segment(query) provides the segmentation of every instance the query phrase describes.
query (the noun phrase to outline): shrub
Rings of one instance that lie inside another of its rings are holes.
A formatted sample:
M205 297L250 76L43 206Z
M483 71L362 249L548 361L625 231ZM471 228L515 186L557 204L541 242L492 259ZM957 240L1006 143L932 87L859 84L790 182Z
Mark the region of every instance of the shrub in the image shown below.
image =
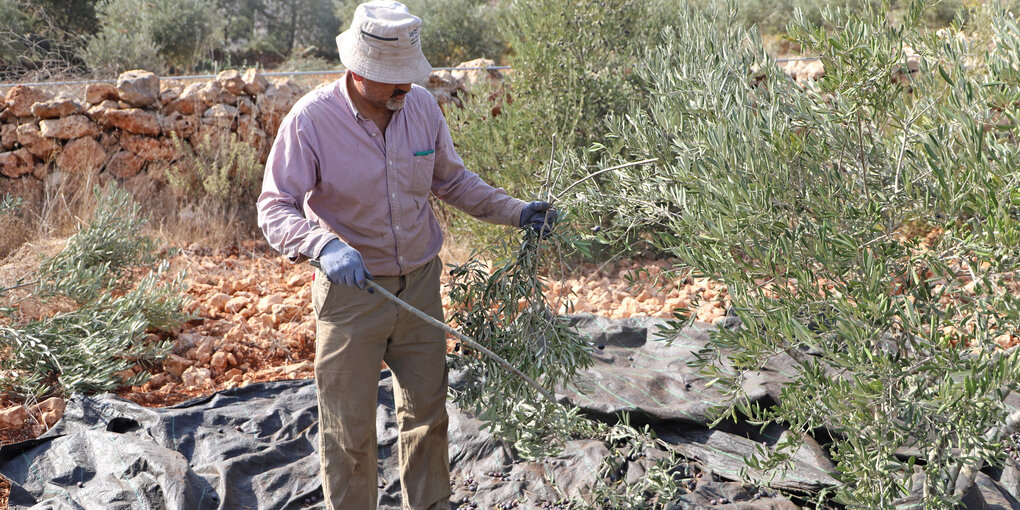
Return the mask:
M92 17L76 0L59 13L50 12L28 0L0 0L0 81L11 81L24 78L43 80L81 71L81 62L75 58L75 52L82 42L83 33L79 30L78 21ZM63 16L69 12L77 12L83 9L82 16Z
M204 53L213 48L214 44L220 37L218 33L222 28L213 0L157 0L146 4L151 6L145 16L148 33L160 56L169 64L175 68L184 70L194 68L200 61ZM104 23L110 21L108 17Z
M505 15L501 17L500 32L512 49L507 61L513 68L500 90L478 90L463 110L450 109L447 116L456 145L468 169L478 173L489 182L505 187L511 195L525 198L535 193L547 177L543 174L546 163L554 152L570 152L587 146L602 136L604 116L626 111L629 104L643 100L632 82L632 70L644 48L658 41L660 27L671 22L676 13L668 4L649 0L607 0L598 2L508 1ZM473 224L464 225L455 214L454 229L470 228L479 234L483 243L492 236L489 227ZM563 179L587 173L588 158L582 158L563 171ZM499 115L491 115L493 95L504 97Z
M142 233L147 221L141 214L140 206L132 201L127 193L117 188L105 195L96 187L95 196L98 205L92 221L86 225L79 225L78 232L68 239L66 247L56 256L44 260L39 269L42 276L38 289L42 294L61 294L82 303L94 300L101 294L109 293L125 283L122 278L129 267L154 263L155 241L144 237Z
M145 366L168 352L172 343L149 333L174 328L188 318L181 311L183 303L183 274L167 284L162 279L168 268L166 261L156 261L154 242L140 234L145 221L137 204L132 203L126 191L114 187L105 193L96 188L98 206L90 223L83 225L59 254L42 262L39 271L38 296L61 295L75 300L81 307L43 319L0 326L0 348L5 354L0 360L0 367L14 375L0 382L0 390L25 397L56 393L107 391L125 384L141 384L146 378ZM14 309L2 309L14 319ZM135 282L130 276L145 273Z
M256 148L239 140L235 134L219 138L205 137L196 148L181 140L175 140L181 158L166 171L167 181L173 196L153 206L167 210L163 225L173 238L185 243L206 242L222 244L250 238L258 232L256 218L255 202L260 191L263 166L259 161Z
M87 64L90 70L95 74L103 76L114 76L124 71L132 69L142 69L149 70L157 74L163 74L166 69L165 61L158 53L156 45L145 32L136 30L104 30L89 40L87 46L82 50L81 57Z
M764 53L757 33L722 15L715 22L687 9L680 25L666 32L663 45L650 51L637 74L647 102L608 119L606 142L595 147L605 166L654 156L659 162L610 173L589 181L589 191L570 197L576 208L604 225L603 238L612 241L636 230L695 270L725 283L743 328L714 330L711 345L694 362L732 400L719 418L742 416L755 423L777 423L808 434L822 431L842 482L832 501L853 508L890 508L913 487L922 493L924 509L957 506L980 466L1005 460L1001 442L1016 424L1002 400L1020 385L1020 353L1002 349L1015 342L1020 307L1017 263L1020 259L1020 212L1016 105L1013 100L1020 92L1020 26L1000 13L992 16L997 44L988 50L957 38L939 39L921 29L925 5L913 1L895 23L883 12L826 19L820 27L801 15L791 29L791 39L824 59L826 78L803 89L790 81ZM753 406L741 386L742 378L777 357L794 360L795 371L775 406ZM751 467L781 468L798 447L793 444L746 459ZM916 73L907 73L905 43L923 56ZM669 339L685 324L679 321L662 333ZM919 452L905 459L899 453L903 447Z
M24 206L24 200L19 197L4 195L0 203L0 259L2 259L29 240L31 227L34 223L34 218Z
M189 200L197 200L205 195L221 203L252 201L257 197L264 167L259 162L257 149L247 143L240 141L235 133L221 139L207 136L201 139L198 146L193 149L187 143L175 138L175 143L182 156L167 172L168 183L176 193Z
M736 5L732 20L746 27L757 26L763 35L784 34L787 26L794 20L795 12L799 11L806 20L815 25L838 23L848 14L881 9L883 5L888 5L892 11L887 11L891 17L899 16L910 4L910 0L850 0L846 1L824 0L745 0ZM934 27L945 27L956 21L966 21L968 9L976 6L980 3L972 0L935 0L922 18L926 25ZM692 0L691 4L700 9L710 11L728 5L727 0Z
M218 33L221 18L217 15L211 0L101 0L97 7L100 30L83 49L82 57L94 72L115 74L125 70L139 68L161 73L168 65L178 69L193 69L199 62L203 53L212 48L215 41L219 40Z

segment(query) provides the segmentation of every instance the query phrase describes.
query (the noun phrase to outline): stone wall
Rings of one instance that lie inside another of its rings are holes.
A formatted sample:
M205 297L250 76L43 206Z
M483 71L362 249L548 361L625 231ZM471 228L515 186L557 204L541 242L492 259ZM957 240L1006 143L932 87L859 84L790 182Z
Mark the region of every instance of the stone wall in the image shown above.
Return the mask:
M123 73L115 84L99 83L87 85L81 98L51 94L42 88L15 86L0 95L0 174L7 178L44 180L57 173L89 174L122 180L128 180L164 169L183 153L177 143L195 146L206 136L214 140L232 134L257 149L263 162L282 118L305 91L289 80L270 82L255 68L242 73L236 70L223 71L212 80L185 85L161 84L159 77L148 71L136 70Z
M215 142L231 135L255 148L264 164L281 121L293 105L307 90L288 79L271 81L255 68L244 71L225 70L209 81L181 85L162 81L152 72L136 70L123 73L115 83L98 83L87 85L80 97L51 93L40 87L18 86L0 92L0 193L26 194L17 191L38 188L30 182L14 183L10 179L43 182L66 173L126 181L126 186L137 191L139 181L160 183L163 171L186 152L187 146L196 147L207 137ZM486 79L498 83L502 76L497 72L459 70L434 72L426 85L442 106L453 104L459 106L468 88ZM481 59L463 63L459 67L493 66L492 61Z

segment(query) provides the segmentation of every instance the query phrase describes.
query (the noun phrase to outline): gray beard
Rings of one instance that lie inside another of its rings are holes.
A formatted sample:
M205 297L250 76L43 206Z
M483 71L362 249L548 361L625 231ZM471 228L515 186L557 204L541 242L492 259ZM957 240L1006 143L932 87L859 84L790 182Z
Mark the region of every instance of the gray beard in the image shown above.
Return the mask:
M397 98L392 98L387 101L386 106L388 110L395 111L401 110L404 107L406 98L396 99Z

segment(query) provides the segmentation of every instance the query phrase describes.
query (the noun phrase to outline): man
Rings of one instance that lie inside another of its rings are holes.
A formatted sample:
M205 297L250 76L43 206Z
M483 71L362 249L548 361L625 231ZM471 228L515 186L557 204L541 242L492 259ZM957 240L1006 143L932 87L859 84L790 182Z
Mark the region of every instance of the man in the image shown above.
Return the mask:
M375 510L378 498L375 412L380 364L385 361L395 377L394 392L399 433L399 464L404 509L420 510L448 509L450 492L447 436L445 335L378 294L363 291L368 278L434 318L443 319L439 280L442 264L437 256L444 238L427 198L430 193L479 219L500 224L541 228L556 215L545 202L524 203L489 185L463 167L438 104L427 90L411 83L426 79L432 70L421 52L419 37L421 21L398 2L377 0L357 6L350 28L336 37L340 56L348 71L342 78L303 97L283 121L268 160L258 207L259 224L271 245L295 261L306 257L320 261L311 296L317 319L315 372L320 414L320 452L326 508L338 510Z

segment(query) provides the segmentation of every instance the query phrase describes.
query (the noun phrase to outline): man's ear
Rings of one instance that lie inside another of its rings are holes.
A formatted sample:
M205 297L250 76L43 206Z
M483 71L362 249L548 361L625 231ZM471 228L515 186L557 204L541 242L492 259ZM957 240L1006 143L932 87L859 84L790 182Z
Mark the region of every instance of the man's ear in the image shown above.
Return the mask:
M356 81L361 82L363 79L363 77L352 71L350 71L350 73L355 82Z

